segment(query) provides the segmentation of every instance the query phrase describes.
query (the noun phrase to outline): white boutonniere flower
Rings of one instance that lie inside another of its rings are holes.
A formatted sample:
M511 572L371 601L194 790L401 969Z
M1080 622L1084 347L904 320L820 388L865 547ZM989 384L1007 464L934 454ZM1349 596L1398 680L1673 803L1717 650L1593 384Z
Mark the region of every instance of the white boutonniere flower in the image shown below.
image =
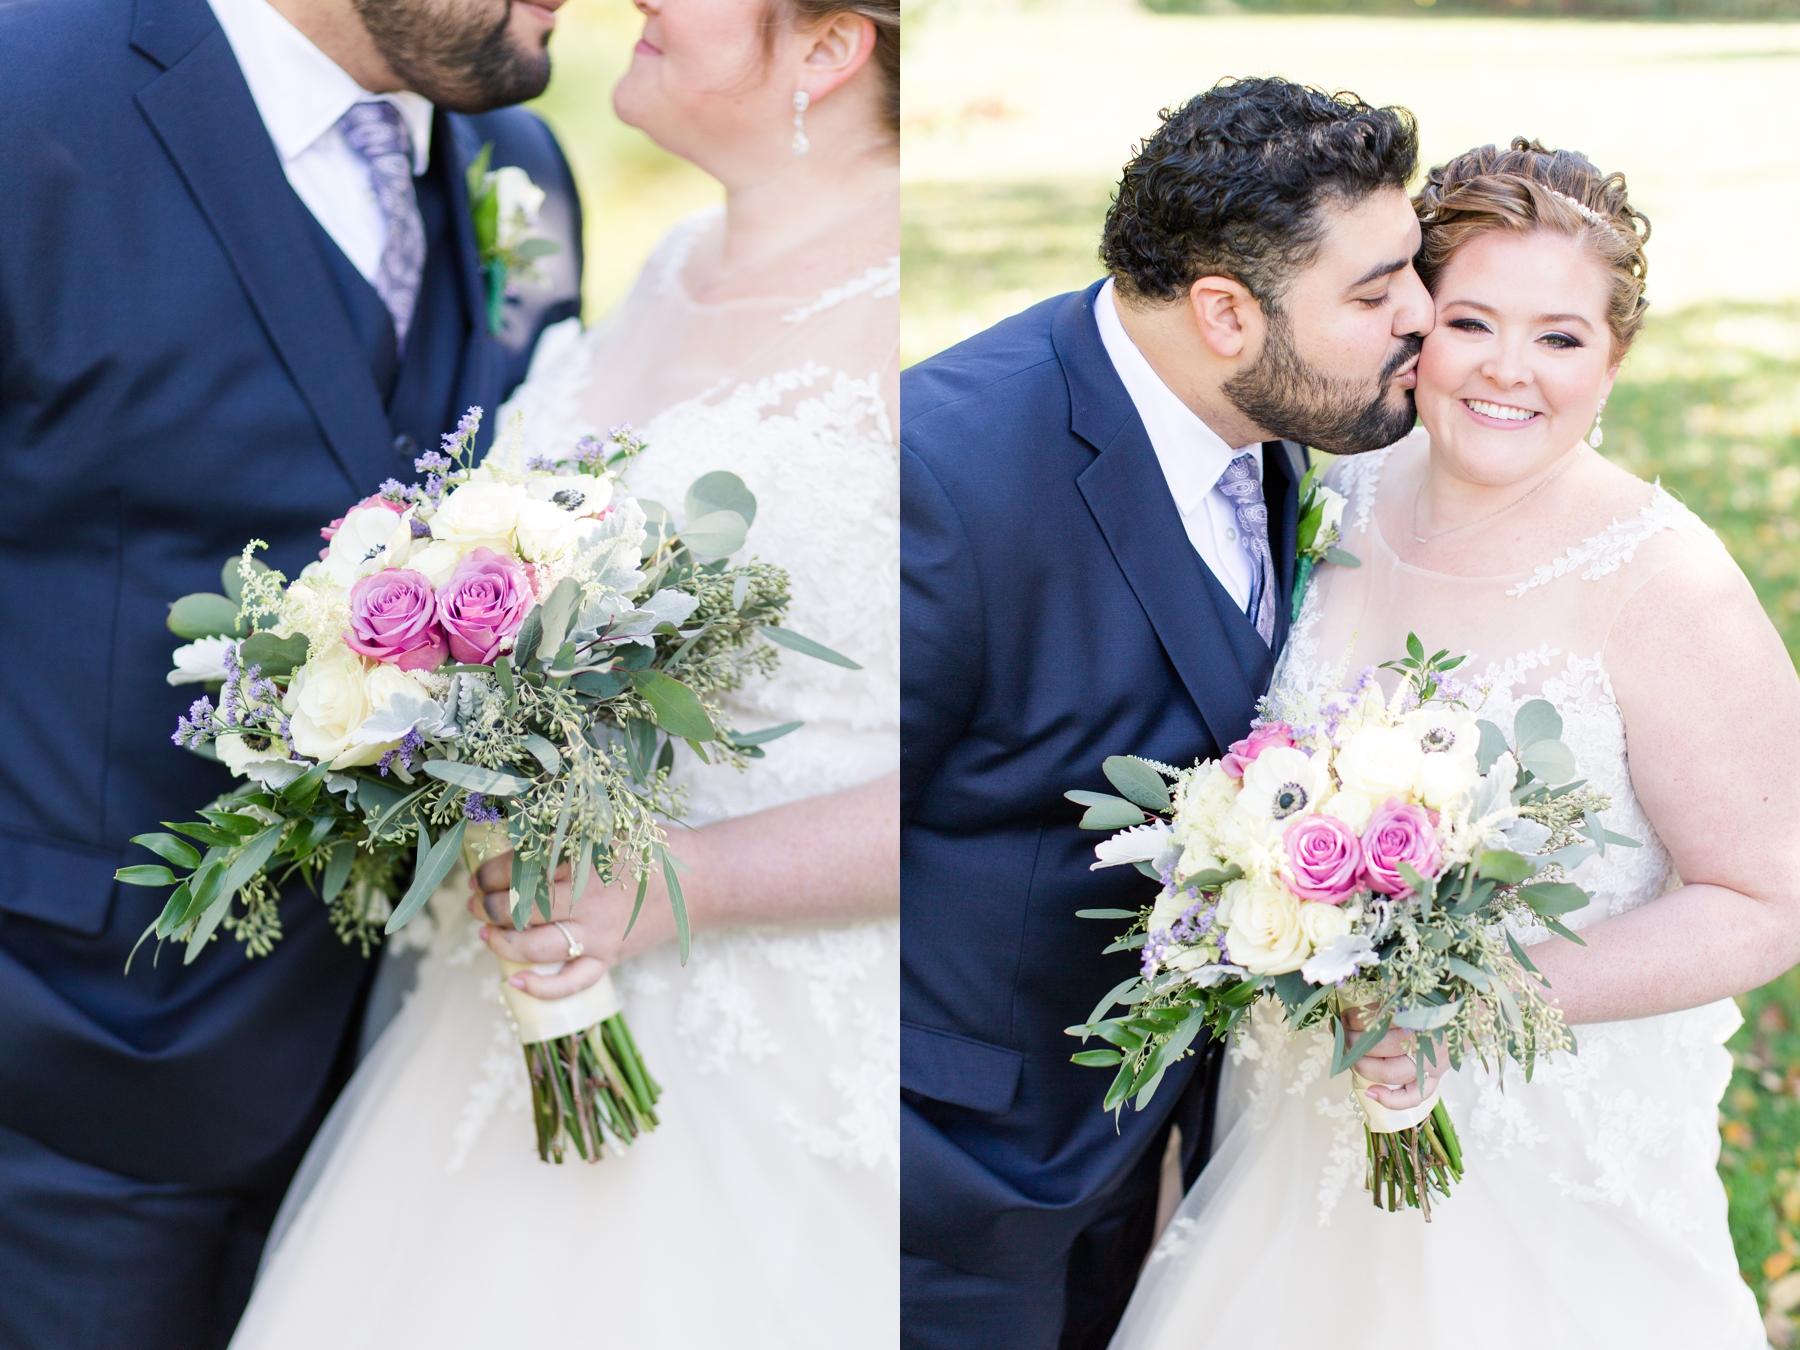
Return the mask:
M534 234L546 195L522 169L511 165L489 170L492 144L485 145L467 172L467 184L479 255L487 291L487 309L490 333L498 335L504 327L504 305L515 281L535 275L535 262L560 251L559 244Z

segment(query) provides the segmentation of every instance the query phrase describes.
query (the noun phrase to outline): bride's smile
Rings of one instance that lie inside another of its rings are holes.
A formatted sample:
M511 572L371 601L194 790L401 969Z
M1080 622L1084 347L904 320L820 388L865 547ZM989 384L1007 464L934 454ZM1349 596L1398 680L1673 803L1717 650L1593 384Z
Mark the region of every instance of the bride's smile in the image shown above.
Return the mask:
M1436 325L1421 349L1416 400L1433 446L1432 481L1426 492L1435 507L1446 488L1458 499L1441 525L1454 524L1457 510L1476 516L1501 503L1501 498L1544 477L1586 438L1619 370L1606 324L1609 291L1606 270L1580 241L1542 230L1515 233L1494 231L1471 240L1451 258L1438 280Z

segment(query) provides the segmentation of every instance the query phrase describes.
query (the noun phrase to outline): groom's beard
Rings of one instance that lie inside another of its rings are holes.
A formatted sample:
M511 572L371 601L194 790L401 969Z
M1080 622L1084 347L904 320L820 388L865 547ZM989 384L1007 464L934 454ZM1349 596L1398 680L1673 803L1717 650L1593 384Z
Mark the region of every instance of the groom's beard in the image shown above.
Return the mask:
M1402 390L1399 402L1392 400L1392 382L1403 366L1419 354L1423 338L1407 335L1376 378L1372 396L1367 385L1334 379L1307 365L1296 348L1284 316L1269 312L1265 349L1255 364L1226 382L1221 389L1245 418L1278 436L1333 454L1354 454L1389 446L1407 435L1415 426L1416 412L1412 390Z
M512 0L495 22L488 7L465 0L352 0L359 15L391 69L414 91L451 112L478 113L526 101L541 94L550 80L550 59L546 48L527 49L508 34Z

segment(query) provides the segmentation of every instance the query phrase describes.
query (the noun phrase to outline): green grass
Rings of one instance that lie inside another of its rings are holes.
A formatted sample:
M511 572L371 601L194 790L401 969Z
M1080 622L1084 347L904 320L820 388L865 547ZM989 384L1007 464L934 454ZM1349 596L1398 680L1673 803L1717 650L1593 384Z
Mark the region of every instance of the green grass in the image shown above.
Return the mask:
M1792 654L1800 648L1800 438L1800 302L1705 304L1651 317L1605 410L1606 453L1642 476L1658 477L1718 531L1748 575ZM903 196L903 356L911 363L1043 298L1084 285L1100 274L1094 248L1111 190L1105 183L908 183ZM1726 1144L1720 1166L1730 1198L1731 1229L1745 1275L1765 1307L1769 1284L1800 1262L1800 969L1740 998L1747 1025L1730 1044L1737 1064L1721 1115Z

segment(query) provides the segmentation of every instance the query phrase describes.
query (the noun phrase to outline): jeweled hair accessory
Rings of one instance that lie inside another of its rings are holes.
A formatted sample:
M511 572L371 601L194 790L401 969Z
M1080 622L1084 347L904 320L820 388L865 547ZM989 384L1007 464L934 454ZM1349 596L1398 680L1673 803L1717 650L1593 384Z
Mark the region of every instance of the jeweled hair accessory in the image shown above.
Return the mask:
M1604 226L1612 223L1608 218L1565 193L1552 188L1545 188L1549 193L1567 203L1577 211L1580 215L1591 223Z

